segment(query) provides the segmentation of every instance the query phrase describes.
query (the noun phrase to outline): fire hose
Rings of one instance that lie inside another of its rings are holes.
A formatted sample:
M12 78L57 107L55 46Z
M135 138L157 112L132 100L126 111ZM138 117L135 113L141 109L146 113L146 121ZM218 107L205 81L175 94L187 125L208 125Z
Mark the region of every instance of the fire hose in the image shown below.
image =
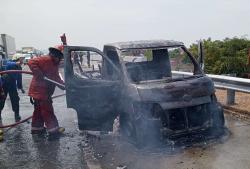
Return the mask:
M2 71L1 70L0 75L4 74L19 73L28 74L33 75L33 73L29 71L15 70L8 70L6 71ZM0 129L5 128L14 127L31 119L33 117L31 116L29 117L24 119L18 122L11 124L8 125L4 125L0 126ZM46 77L44 77L44 81L45 80L54 84L63 88L65 88L65 86L64 85L57 82ZM62 94L54 96L53 95L52 99L60 97L65 95L66 94Z

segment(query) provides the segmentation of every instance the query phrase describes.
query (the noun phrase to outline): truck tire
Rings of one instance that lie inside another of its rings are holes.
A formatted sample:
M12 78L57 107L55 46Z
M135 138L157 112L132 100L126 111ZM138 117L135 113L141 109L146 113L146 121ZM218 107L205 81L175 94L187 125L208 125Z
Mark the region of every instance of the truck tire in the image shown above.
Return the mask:
M122 135L127 137L128 138L134 138L135 134L135 129L134 125L128 116L129 115L124 114L120 114L120 126Z
M214 103L216 104L213 104L215 108L213 110L212 115L213 125L212 123L213 128L218 128L216 129L223 128L224 128L225 123L224 112L222 106L218 103Z
M142 117L142 118L136 120L132 119L125 115L121 115L120 117L120 121L121 131L123 135L127 137L134 143L135 143L138 148L141 148L146 146L155 145L159 143L160 139L160 127L159 125L160 123L158 119L149 120Z

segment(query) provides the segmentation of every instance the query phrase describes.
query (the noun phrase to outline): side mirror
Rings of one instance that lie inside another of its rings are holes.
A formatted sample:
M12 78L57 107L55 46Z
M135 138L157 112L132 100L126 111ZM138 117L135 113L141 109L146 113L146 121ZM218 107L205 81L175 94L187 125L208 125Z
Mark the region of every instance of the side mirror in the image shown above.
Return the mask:
M198 56L199 54L198 61L199 65L203 71L204 69L204 51L203 44L202 40L199 40L198 45Z

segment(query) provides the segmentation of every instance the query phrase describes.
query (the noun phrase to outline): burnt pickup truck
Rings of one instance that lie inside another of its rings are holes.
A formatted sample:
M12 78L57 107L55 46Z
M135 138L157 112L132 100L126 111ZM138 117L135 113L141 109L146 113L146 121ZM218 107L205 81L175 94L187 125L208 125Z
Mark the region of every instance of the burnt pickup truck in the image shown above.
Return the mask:
M119 119L120 123L120 130L123 134L132 138L138 143L142 143L153 138L161 138L164 136L170 138L193 132L198 132L209 129L217 130L224 128L224 117L223 110L216 98L214 85L211 79L204 74L198 62L181 42L164 40L153 40L149 41L139 41L112 43L104 46L103 52L95 48L90 47L72 46L65 46L64 51L65 75L66 92L67 106L76 110L78 118L79 130L112 131L114 119ZM193 76L173 76L172 70L193 72Z

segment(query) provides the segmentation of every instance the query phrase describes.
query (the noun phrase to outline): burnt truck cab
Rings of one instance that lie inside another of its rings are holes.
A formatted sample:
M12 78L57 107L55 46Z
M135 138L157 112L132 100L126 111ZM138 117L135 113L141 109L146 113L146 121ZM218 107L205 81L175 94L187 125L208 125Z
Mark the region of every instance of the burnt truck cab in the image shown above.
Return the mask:
M95 48L90 47L68 46L64 47L65 77L67 106L76 110L78 118L79 129L84 130L95 130L108 131L112 130L114 119L118 118L120 122L120 129L123 134L135 139L138 142L143 142L150 139L165 136L169 138L193 132L206 130L211 128L216 130L224 128L224 116L222 107L217 101L215 94L215 89L212 80L204 74L197 61L181 42L162 40L155 40L153 41L142 41L124 42L108 44L104 46L103 52ZM192 76L177 75L172 73L173 70L193 72Z

